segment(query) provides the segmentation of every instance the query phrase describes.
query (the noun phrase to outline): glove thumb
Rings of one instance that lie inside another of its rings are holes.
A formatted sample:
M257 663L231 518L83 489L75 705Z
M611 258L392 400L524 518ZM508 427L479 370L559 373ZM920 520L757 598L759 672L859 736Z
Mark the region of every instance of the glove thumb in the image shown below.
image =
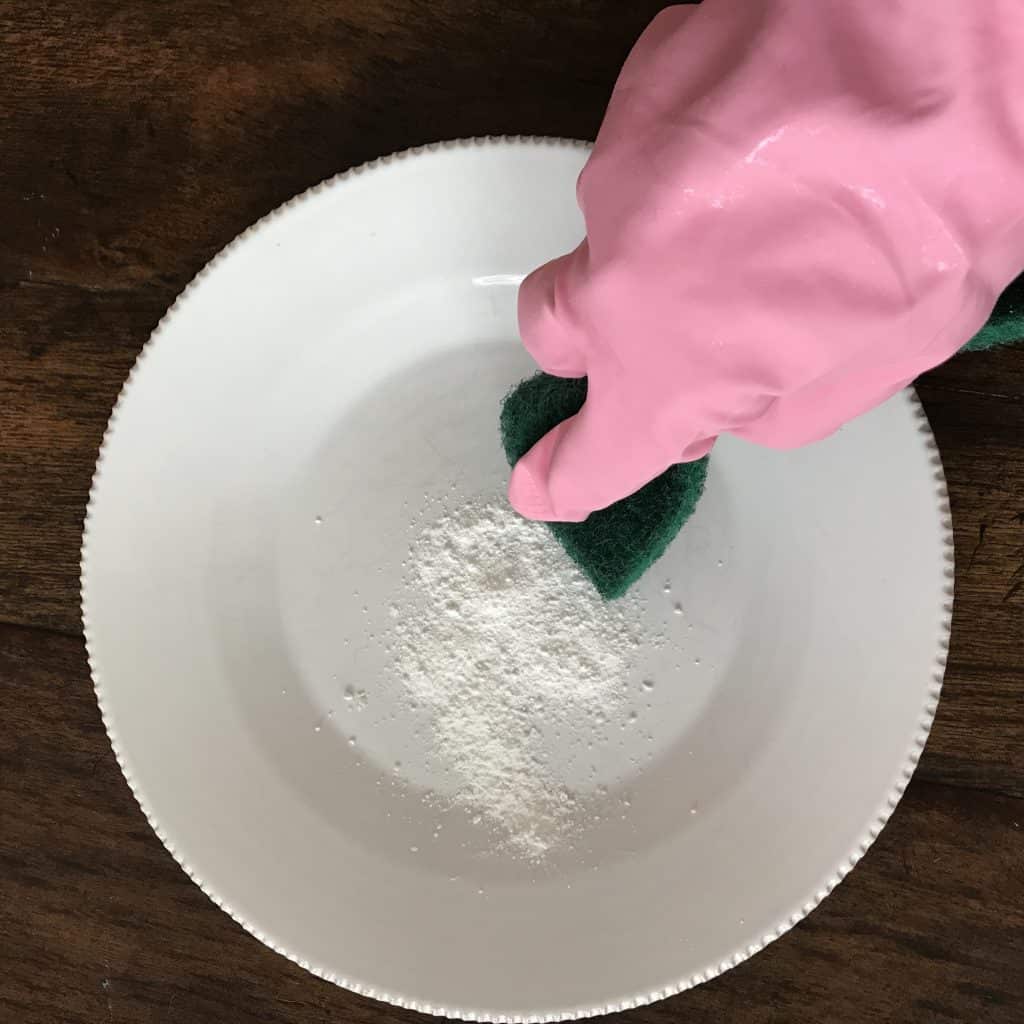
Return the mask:
M525 517L545 521L580 522L591 513L630 495L677 461L635 428L637 420L595 394L591 382L591 392L580 412L562 422L537 442L513 467L509 488L509 499L514 508Z

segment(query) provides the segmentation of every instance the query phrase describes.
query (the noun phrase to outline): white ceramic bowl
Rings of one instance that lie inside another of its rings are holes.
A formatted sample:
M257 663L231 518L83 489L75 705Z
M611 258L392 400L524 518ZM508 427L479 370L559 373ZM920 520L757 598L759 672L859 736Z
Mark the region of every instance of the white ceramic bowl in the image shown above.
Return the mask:
M386 654L367 634L387 631L385 606L398 587L411 513L455 482L461 495L500 495L507 472L495 432L499 396L532 368L515 333L515 286L528 269L574 246L583 232L572 189L587 149L555 140L491 140L445 145L380 161L316 187L258 223L219 255L175 304L140 357L114 412L96 472L83 549L83 616L98 698L120 765L157 835L205 892L259 939L324 978L400 1005L472 1018L581 1016L644 1003L708 979L754 953L809 912L854 865L895 807L924 743L939 695L950 620L952 553L940 462L917 399L908 391L818 446L779 455L724 438L714 452L707 492L695 517L639 591L650 631L675 630L686 654L644 650L645 669L659 674L646 729L593 752L598 778L632 797L628 828L615 817L588 828L584 853L559 855L540 865L488 852L481 834L455 828L424 844L436 812L414 797L446 785L412 758L403 793L381 784L412 741L402 707ZM353 682L366 691L357 747L346 742L358 709L327 717ZM595 780L568 779L585 796Z

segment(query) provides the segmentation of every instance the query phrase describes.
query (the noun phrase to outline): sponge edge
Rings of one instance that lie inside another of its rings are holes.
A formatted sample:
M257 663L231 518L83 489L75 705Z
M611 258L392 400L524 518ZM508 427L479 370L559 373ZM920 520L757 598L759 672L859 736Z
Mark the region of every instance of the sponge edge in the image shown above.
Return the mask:
M984 351L998 346L1015 343L1024 340L1024 275L1021 275L1002 293L985 325L961 350L967 352Z
M605 600L621 597L661 556L695 510L706 482L708 458L695 462L677 464L627 498L594 513L581 523L547 523L561 545L594 585ZM514 465L537 441L560 422L580 411L587 394L587 378L567 379L540 373L513 388L503 400L500 419L501 440L510 465Z

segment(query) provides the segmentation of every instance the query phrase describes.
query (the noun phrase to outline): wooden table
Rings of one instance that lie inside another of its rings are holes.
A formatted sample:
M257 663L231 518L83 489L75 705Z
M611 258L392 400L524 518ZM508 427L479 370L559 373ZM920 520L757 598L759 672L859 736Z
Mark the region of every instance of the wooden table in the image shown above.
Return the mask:
M323 177L378 155L440 138L505 133L593 137L618 66L660 0L328 0L122 4L84 0L0 0L0 714L0 1023L43 1024L63 1022L400 1021L413 1015L354 996L315 979L245 934L186 878L151 832L121 777L100 723L84 657L78 613L78 547L93 462L111 405L144 340L174 297L213 254L253 220ZM629 1016L630 1021L747 1022L1021 1022L1024 1009L1024 348L956 359L920 383L946 463L956 526L957 608L946 688L930 744L897 814L863 862L818 911L765 952L704 987Z

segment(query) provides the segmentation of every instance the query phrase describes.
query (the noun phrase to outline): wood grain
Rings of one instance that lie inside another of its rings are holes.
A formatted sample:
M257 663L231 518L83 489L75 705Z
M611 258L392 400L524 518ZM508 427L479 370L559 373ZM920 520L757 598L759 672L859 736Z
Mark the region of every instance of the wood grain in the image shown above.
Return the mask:
M5 172L0 178L0 205L7 218L0 240L0 280L58 281L93 288L124 288L158 280L180 288L219 248L258 217L301 190L348 166L400 149L438 139L485 134L594 135L615 75L631 44L661 5L657 0L630 3L475 0L310 0L289 4L259 0L241 6L209 0L144 5L67 1L0 4L0 36L4 49L3 121Z
M235 234L291 195L347 166L418 143L464 135L528 133L592 137L622 57L662 0L625 4L615 0L300 0L296 2L201 0L129 5L106 0L0 1L0 624L0 871L0 1022L407 1021L413 1016L322 984L245 934L186 878L152 834L121 778L99 721L79 636L77 574L80 528L95 456L113 400L145 339L186 282ZM957 555L957 603L946 689L929 746L901 808L863 863L814 915L753 960L701 989L626 1016L630 1021L784 1021L1013 1022L1024 1019L1024 471L1024 348L959 358L927 376L920 389L943 454L953 504Z

